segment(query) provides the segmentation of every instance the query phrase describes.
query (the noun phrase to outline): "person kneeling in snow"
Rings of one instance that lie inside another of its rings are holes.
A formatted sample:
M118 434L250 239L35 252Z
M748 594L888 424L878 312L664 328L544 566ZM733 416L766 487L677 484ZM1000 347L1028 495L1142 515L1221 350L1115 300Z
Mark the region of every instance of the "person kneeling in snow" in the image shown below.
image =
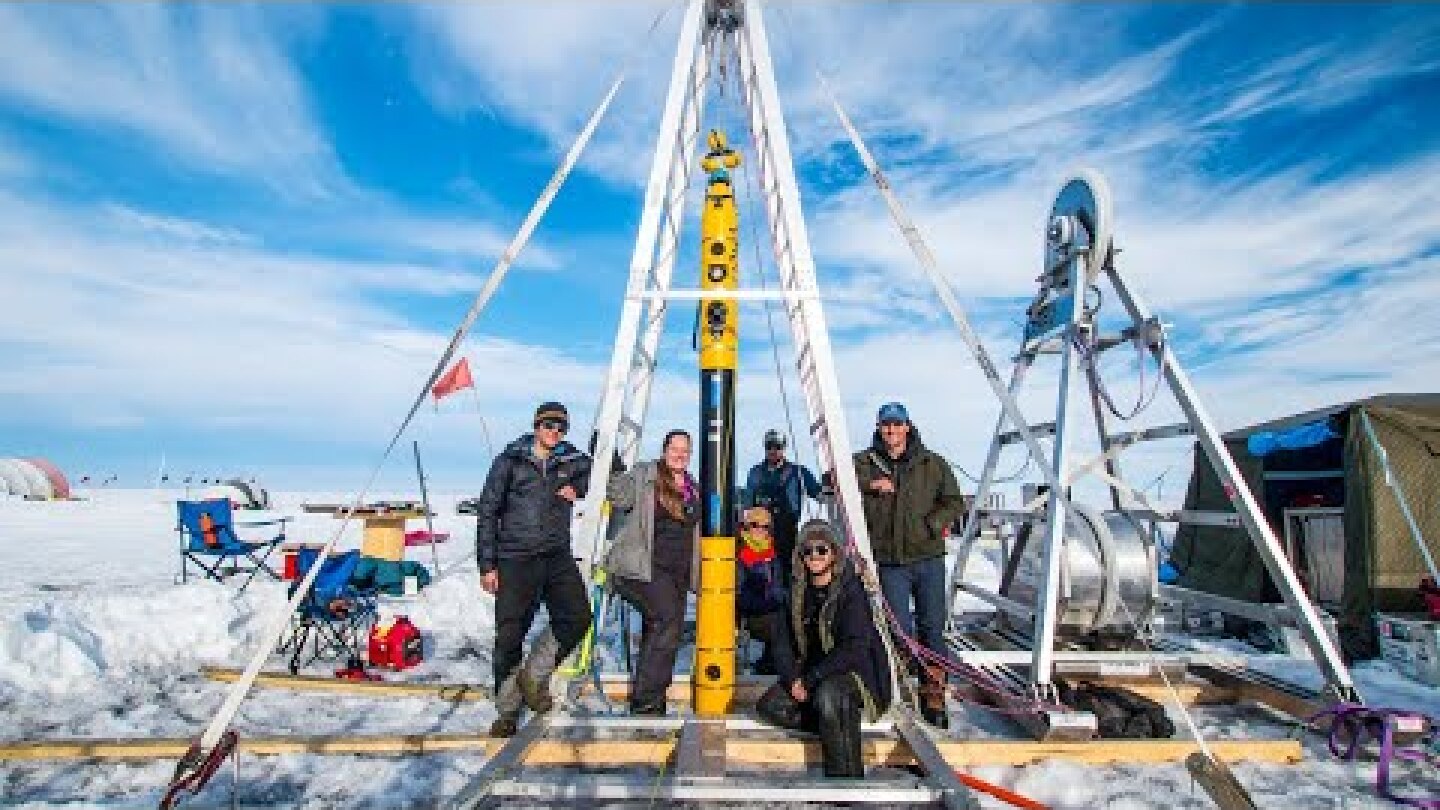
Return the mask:
M866 591L833 528L824 520L811 520L801 527L796 545L789 622L782 622L782 633L774 653L779 680L756 704L761 717L777 726L819 733L826 777L864 777L861 741L861 720L873 722L888 708L891 698L891 673L887 651L877 629Z

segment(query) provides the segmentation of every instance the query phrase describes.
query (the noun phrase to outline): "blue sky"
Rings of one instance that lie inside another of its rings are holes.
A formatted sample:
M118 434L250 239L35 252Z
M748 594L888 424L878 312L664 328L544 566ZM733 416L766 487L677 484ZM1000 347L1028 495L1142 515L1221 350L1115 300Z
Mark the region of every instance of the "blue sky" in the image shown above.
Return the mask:
M480 388L422 412L414 431L444 486L477 486L488 457L477 411L497 443L523 430L536 400L560 397L588 429L613 335L679 17L673 9L651 39L643 34L663 5L634 3L323 4L0 4L0 353L0 455L47 455L71 473L145 484L164 453L173 473L258 475L274 488L344 488L361 482L484 277L627 54L636 54L632 77L578 168L466 345ZM1124 271L1167 321L1213 413L1228 428L1372 392L1436 390L1440 336L1440 8L1422 4L795 3L767 17L855 442L863 441L879 402L905 399L934 446L968 467L978 465L996 409L822 99L811 64L825 71L926 234L970 313L997 355L1011 351L1038 266L1042 219L1057 185L1075 166L1092 165L1110 178ZM783 421L762 309L744 311L741 461L765 428ZM653 412L656 426L690 425L695 418L689 312L672 316ZM1139 458L1145 476L1174 467L1183 487L1185 447ZM1113 362L1117 399L1135 394L1134 365ZM736 123L733 93L712 100L713 123ZM1038 414L1048 404L1043 373L1025 399ZM386 481L407 481L407 459L389 465Z

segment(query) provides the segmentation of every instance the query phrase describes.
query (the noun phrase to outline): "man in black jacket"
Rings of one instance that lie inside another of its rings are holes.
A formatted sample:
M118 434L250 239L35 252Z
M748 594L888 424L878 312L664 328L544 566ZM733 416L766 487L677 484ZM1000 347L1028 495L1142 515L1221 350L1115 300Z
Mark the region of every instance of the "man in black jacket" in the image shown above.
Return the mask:
M569 427L568 412L559 402L545 402L536 409L533 432L514 441L493 461L477 506L477 556L482 588L496 597L493 668L498 716L490 732L492 736L511 736L516 730L522 701L538 714L553 707L548 683L556 667L583 638L590 624L590 607L584 582L572 552L570 529L573 503L586 494L592 460L563 439ZM522 664L522 645L541 603L546 607L550 622Z
M823 520L811 520L799 530L789 622L783 622L786 631L774 654L780 681L760 699L756 709L763 718L777 725L819 733L826 776L864 777L861 741L861 720L877 721L891 701L891 672L888 653L879 634L865 589L831 526Z

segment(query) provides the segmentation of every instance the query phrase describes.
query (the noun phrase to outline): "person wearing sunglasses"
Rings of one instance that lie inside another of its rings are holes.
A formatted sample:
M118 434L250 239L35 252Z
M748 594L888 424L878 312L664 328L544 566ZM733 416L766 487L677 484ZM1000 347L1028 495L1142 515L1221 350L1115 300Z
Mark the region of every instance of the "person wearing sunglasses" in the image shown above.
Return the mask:
M833 777L864 777L861 737L861 721L876 722L891 702L891 673L887 651L879 634L865 589L834 528L824 520L810 520L800 528L795 555L796 576L792 584L788 621L781 621L782 636L774 651L779 679L757 702L757 714L777 726L819 733L825 775Z
M688 471L692 449L690 433L673 429L663 439L660 460L637 463L632 470L610 476L607 492L613 510L611 543L602 560L609 586L637 609L642 619L642 635L630 693L630 712L635 715L662 716L666 713L666 693L670 685L684 625L687 595L698 582L699 548L699 487Z
M581 642L592 620L587 590L572 551L570 530L573 504L586 493L592 460L564 439L569 427L568 411L560 402L545 402L536 409L532 430L512 442L493 460L477 505L477 557L482 589L496 598L493 666L497 716L489 734L500 737L516 734L522 703L539 714L554 707L548 684L556 666ZM536 640L522 662L523 642L542 603L551 622Z
M947 598L945 561L948 526L964 512L964 500L949 462L923 444L920 433L902 403L890 402L879 408L871 447L854 455L855 470L862 494L863 510L884 596L905 634L916 638L926 648L943 656ZM920 668L922 717L938 728L948 728L943 671L937 667Z
M764 507L756 506L745 510L742 517L737 555L738 568L736 602L737 612L752 636L764 645L762 654L754 665L753 670L756 675L775 675L772 650L775 634L774 625L779 621L789 585L783 574L773 533L773 523L770 511Z

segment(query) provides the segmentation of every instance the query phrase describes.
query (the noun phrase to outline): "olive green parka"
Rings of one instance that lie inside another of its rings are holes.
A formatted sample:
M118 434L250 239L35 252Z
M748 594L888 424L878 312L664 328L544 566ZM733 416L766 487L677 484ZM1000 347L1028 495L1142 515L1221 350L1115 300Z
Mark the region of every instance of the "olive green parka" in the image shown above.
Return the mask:
M946 554L945 529L964 512L964 503L958 483L948 462L924 446L919 430L912 423L905 452L897 459L891 459L878 431L873 435L871 447L854 455L853 460L862 495L863 510L876 562L880 564L909 564ZM869 487L873 481L887 477L895 483L895 493L889 494L876 492Z

